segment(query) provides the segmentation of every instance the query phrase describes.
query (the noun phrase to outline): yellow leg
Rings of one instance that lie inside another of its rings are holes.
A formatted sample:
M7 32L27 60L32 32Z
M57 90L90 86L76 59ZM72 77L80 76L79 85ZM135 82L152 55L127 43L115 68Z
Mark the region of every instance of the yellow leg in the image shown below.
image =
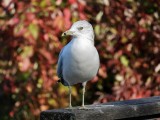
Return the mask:
M83 82L85 83L82 83L83 88L82 91L82 108L85 108L84 103L85 90L85 87L87 82Z
M71 91L71 86L68 86L69 90L69 108L71 109L72 108L71 99L72 89Z
M85 87L87 82L83 82L85 83L82 83L83 88L82 91L82 106L78 109L85 110L90 110L92 108L85 107L84 102L85 91Z
M89 110L89 108L85 107L84 102L85 91L85 87L87 82L83 82L82 85L83 89L82 87L82 106L78 109L85 110Z

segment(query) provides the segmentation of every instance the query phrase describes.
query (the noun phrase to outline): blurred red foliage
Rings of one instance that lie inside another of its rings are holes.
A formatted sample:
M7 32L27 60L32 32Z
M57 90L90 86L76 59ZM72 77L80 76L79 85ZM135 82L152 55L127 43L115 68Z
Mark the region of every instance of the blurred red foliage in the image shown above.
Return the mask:
M93 25L95 32L95 43L100 55L101 64L98 75L87 85L86 102L87 104L95 103L138 98L160 95L160 29L160 23L159 19L160 15L160 1L150 0L143 1L141 0L105 0L101 1L97 0L93 1L89 0L85 1L75 0L61 1L63 0L40 0L26 0L22 1L12 0L2 0L0 3L0 102L0 119L6 120L17 119L32 120L37 119L41 111L53 108L67 107L68 103L68 98L67 91L68 89L57 83L58 78L56 74L56 65L59 52L68 41L67 39L61 39L61 33L69 28L73 22L82 19L86 19ZM80 86L73 87L73 93L74 105L78 105L81 101L79 94L80 90Z

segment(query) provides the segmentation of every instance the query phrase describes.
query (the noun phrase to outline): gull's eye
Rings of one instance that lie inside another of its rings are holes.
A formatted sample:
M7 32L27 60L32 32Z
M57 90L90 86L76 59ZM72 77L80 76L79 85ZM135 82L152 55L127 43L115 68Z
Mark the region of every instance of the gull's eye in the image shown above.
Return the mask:
M83 30L83 27L78 27L78 30Z

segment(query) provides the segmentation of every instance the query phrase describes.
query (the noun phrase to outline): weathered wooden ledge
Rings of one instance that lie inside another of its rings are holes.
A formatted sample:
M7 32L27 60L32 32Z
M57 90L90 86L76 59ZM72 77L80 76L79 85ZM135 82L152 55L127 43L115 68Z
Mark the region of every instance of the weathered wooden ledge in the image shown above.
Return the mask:
M87 110L83 110L77 108L79 107L74 107L72 110L68 109L57 109L49 110L41 112L40 116L40 120L112 120L116 119L137 120L141 120L155 118L160 118L160 97L156 96L156 97L145 98L141 99L130 100L114 102L104 103L106 104L92 105L87 105L87 107L91 109Z

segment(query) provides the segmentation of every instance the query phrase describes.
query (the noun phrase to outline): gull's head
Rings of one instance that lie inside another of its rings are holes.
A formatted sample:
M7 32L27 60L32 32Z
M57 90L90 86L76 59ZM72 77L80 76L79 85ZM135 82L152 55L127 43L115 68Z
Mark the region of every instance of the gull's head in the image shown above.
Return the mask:
M94 34L92 25L88 22L84 20L80 20L82 21L78 21L73 24L70 29L63 33L62 36L65 36L70 35L74 37L78 37L76 38L80 37L84 37L82 38L86 37L86 38L94 41Z

